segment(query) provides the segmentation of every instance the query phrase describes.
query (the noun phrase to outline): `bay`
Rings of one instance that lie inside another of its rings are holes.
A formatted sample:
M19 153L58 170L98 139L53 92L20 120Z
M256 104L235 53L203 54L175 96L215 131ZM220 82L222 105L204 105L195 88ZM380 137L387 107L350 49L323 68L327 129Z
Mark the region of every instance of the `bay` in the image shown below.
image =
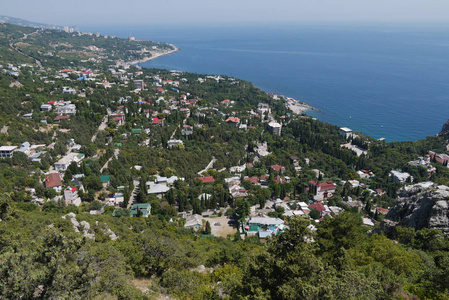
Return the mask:
M137 38L171 43L180 48L178 52L143 63L141 67L170 69L205 74L222 74L250 81L263 90L301 100L317 108L319 112L310 111L309 114L321 120L362 132L376 138L384 137L388 141L418 140L438 133L449 117L449 26L414 24L325 24L231 25L171 25L129 25L82 28L82 30L123 37L133 36Z

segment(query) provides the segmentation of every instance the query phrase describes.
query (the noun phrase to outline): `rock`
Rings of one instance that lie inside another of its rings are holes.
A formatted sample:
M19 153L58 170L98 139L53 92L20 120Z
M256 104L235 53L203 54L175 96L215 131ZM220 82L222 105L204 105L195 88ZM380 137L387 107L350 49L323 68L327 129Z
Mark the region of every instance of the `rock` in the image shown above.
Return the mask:
M90 229L90 224L88 222L84 221L83 220L80 224L83 226L84 230L85 231L89 231Z
M385 220L380 224L380 229L389 235L395 236L396 232L395 228L398 226L411 227L419 230L423 228L428 228L441 230L445 236L449 236L449 187L445 186L439 186L428 181L427 183L421 183L405 187L399 194L399 198L395 205L387 215Z

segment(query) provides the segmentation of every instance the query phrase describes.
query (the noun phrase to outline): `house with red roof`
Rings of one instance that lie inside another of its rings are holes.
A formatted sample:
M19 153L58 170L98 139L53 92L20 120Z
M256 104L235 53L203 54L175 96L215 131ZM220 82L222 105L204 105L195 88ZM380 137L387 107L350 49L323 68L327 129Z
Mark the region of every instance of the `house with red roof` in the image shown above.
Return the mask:
M259 183L259 178L255 176L251 177L245 177L244 180L247 180L251 182L251 184L255 185L255 184Z
M157 125L162 126L163 124L164 119L160 119L156 117L154 119L153 117L152 124L153 125Z
M259 181L261 184L262 185L268 185L268 177L270 176L266 175L261 175L259 179Z
M70 119L70 116L58 115L60 116L57 116L52 120L57 123L61 121L62 120L66 119Z
M230 125L233 126L237 127L240 122L240 119L238 118L229 117L225 122Z
M375 209L378 211L377 212L383 215L387 215L389 211L389 210L384 208L379 207Z
M230 100L228 99L226 99L222 101L221 100L220 104L225 106L229 106L230 102Z
M336 187L334 183L330 180L322 183L321 183L313 181L309 181L309 186L313 186L316 187L316 195L321 197L325 199L328 198L332 197Z
M44 184L46 188L52 188L59 193L60 191L61 193L62 186L62 182L59 173L52 173L45 175L45 177Z
M320 214L321 217L323 217L327 215L331 215L331 211L324 205L320 202L317 202L309 206L309 208L312 209L317 210Z
M215 182L215 178L214 180L213 176L205 176L207 177L202 177L194 178L194 180L198 180L197 179L201 180L204 184L207 183L213 183Z
M281 165L272 165L271 167L272 171L282 173L286 172L285 171L285 167Z

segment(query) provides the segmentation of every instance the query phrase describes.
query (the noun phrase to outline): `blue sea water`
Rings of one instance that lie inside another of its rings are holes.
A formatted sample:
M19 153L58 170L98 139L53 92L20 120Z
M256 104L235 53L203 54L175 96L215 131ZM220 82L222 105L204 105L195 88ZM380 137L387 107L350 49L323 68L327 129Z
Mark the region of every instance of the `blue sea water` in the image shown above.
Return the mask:
M264 26L195 26L185 27L160 25L82 28L83 30L124 37L131 35L139 39L145 39L171 43L179 47L180 51L142 64L143 67L177 70L207 74L223 74L250 81L263 90L299 99L317 108L319 112L309 113L321 120L362 132L376 138L384 137L389 141L418 140L438 133L449 118L449 26L388 25L292 24Z

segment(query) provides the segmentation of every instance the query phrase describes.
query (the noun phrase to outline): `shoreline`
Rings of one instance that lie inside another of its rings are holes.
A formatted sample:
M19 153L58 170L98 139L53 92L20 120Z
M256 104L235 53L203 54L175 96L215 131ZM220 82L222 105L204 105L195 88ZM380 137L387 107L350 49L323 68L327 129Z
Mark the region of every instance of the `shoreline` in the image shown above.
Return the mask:
M142 63L147 62L151 60L155 59L162 56L171 54L176 52L179 51L179 48L172 44L168 44L174 48L173 50L170 50L162 52L151 52L150 50L151 56L152 57L147 57L142 59L128 62L126 64L131 66L136 65L138 65Z

